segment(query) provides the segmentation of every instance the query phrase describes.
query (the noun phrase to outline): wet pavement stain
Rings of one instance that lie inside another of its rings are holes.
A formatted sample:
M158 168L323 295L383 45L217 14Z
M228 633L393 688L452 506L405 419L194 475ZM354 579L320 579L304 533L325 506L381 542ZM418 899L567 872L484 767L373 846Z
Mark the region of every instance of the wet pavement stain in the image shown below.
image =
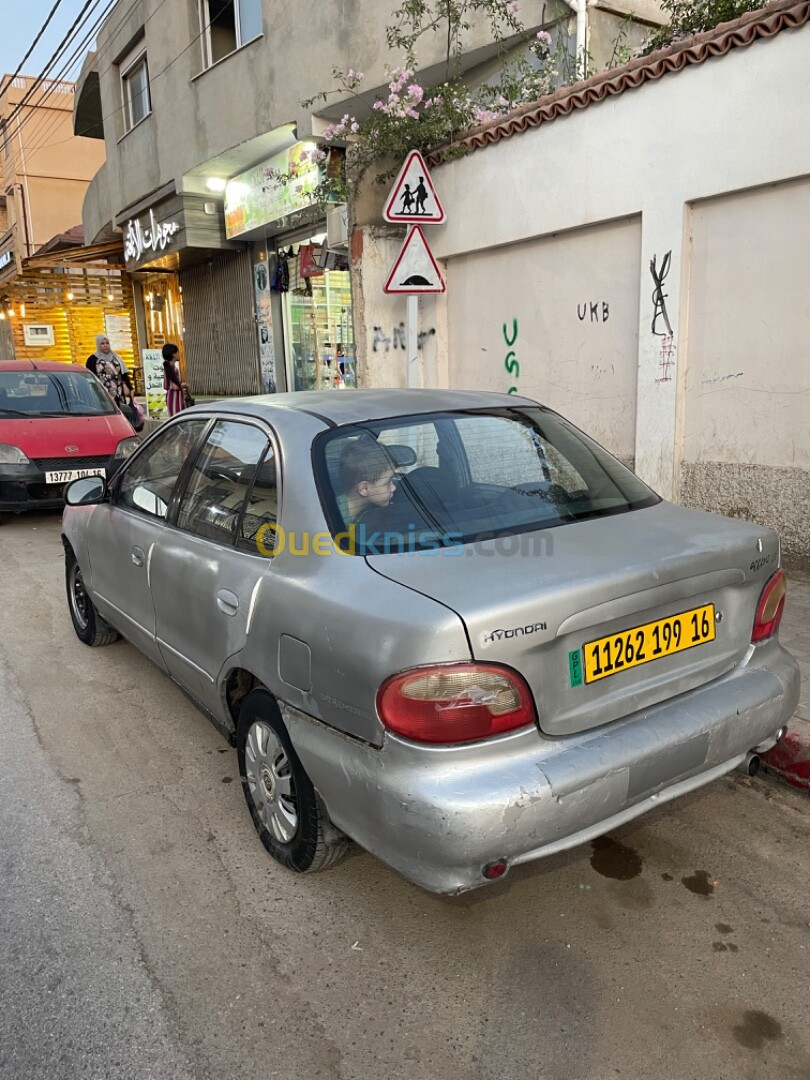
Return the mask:
M737 945L733 943L728 943L727 946L728 951L732 953L738 953L739 949Z
M590 861L593 869L603 876L617 880L625 881L637 877L641 874L643 862L637 852L625 845L608 837L603 836L591 841L592 853Z
M704 871L695 871L691 877L685 877L681 879L681 883L693 894L708 897L714 892L714 885L710 878L708 873Z
M665 872L661 874L662 880L668 882L674 880L674 876L670 874Z
M729 934L733 932L733 927L726 923L720 922L715 924L715 928L719 933L724 934Z
M734 1037L739 1044L748 1049L759 1050L763 1048L767 1042L782 1038L782 1026L774 1018L763 1012L755 1010L748 1010L743 1015L742 1023L732 1029Z
M222 783L225 784L229 784L233 782L233 778L230 776L224 776L222 779Z
M727 946L723 942L719 941L714 941L712 947L715 952L723 952L727 951Z

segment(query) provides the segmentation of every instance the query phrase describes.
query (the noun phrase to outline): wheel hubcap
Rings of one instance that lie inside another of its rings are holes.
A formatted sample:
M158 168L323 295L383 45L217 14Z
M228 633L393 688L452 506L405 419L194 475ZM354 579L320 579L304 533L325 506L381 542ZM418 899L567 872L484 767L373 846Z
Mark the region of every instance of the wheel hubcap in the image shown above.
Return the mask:
M78 567L74 565L71 571L71 585L70 592L73 609L77 620L84 629L87 625L88 621L88 616L89 602L83 582L81 572Z
M248 732L245 750L245 767L246 777L253 804L262 823L279 843L290 843L298 830L298 812L291 766L285 750L273 729L263 721L255 721Z

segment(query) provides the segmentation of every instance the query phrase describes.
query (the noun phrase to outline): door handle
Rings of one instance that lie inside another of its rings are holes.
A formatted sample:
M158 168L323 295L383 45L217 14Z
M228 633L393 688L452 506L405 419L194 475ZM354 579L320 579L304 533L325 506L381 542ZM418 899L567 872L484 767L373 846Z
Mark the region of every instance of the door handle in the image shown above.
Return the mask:
M218 590L216 598L216 602L219 609L228 616L234 616L238 613L239 601L237 596L228 590Z
M145 559L145 553L141 548L136 546L131 550L131 560L134 565L140 567L144 565Z

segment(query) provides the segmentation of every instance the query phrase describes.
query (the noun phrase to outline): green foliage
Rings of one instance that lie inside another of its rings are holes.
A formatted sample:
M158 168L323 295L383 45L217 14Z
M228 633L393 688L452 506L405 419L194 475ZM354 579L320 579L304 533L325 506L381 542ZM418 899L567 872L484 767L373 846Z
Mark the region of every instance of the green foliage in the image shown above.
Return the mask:
M332 69L337 87L303 103L305 107L334 95L355 97L356 107L324 131L324 139L346 141L348 171L353 187L373 163L383 160L400 160L413 147L428 152L442 146L453 153L455 135L472 127L494 120L522 104L548 94L560 80L560 72L572 66L562 37L552 51L552 36L544 31L529 36L519 19L517 0L401 0L386 31L387 46L399 57L399 66L388 69L387 95L374 99L362 93L362 72ZM462 62L468 32L484 18L494 42L498 45L501 63L497 77L473 91L463 79ZM417 44L429 35L439 35L444 57L444 82L426 89L415 75ZM384 170L375 177L382 183L392 175Z
M413 147L427 154L440 148L445 157L465 152L455 141L459 133L492 121L563 86L589 76L594 69L589 56L576 56L567 30L568 14L562 16L554 36L545 30L530 35L519 18L519 0L401 0L386 30L386 44L399 63L387 69L388 91L377 98L362 91L363 72L333 68L336 87L302 103L307 108L332 96L354 98L355 106L323 131L323 139L347 143L347 196L351 194L370 167L378 165L377 182L386 182L392 174L381 162L400 162ZM498 49L499 63L496 74L483 85L472 89L465 80L462 63L470 32L484 24ZM417 46L435 35L441 43L444 80L437 86L423 86L417 75ZM609 66L617 66L631 57L626 40L631 20L629 16L620 27ZM333 180L330 192L338 191Z
M757 10L763 6L763 0L661 0L661 9L670 15L670 24L656 31L647 42L642 51L645 55L701 32L708 30L724 22L733 20L750 11Z

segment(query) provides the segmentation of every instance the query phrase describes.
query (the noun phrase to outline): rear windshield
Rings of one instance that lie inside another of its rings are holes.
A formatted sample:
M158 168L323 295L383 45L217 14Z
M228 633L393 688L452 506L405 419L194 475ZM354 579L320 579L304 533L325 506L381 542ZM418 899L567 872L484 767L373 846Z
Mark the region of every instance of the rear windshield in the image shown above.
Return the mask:
M113 414L115 410L110 398L99 381L90 372L74 371L57 372L51 371L0 371L0 420L49 416L88 416Z
M659 503L659 497L614 457L557 414L538 407L428 414L342 427L321 437L315 444L315 468L331 533L343 550L362 555L392 553L467 544L511 534L567 525L578 521L633 511Z

